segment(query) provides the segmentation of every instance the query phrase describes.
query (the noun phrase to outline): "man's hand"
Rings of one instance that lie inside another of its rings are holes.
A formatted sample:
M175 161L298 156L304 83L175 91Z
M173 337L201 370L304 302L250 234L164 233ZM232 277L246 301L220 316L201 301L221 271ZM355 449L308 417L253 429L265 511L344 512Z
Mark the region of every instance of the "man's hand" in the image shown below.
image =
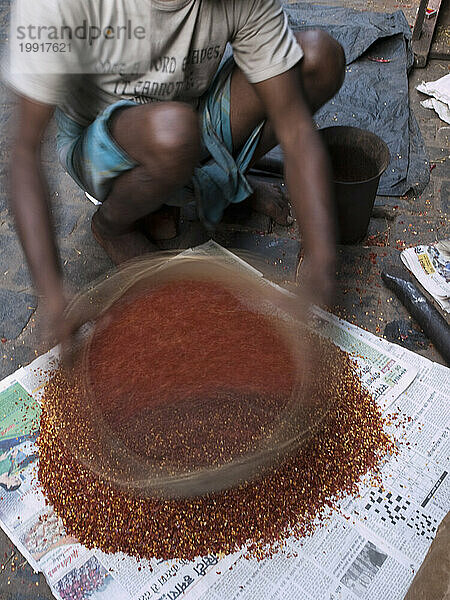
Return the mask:
M76 336L78 329L85 323L96 316L96 311L93 304L91 313L87 307L77 310L66 311L69 303L68 299L61 287L48 296L40 298L37 313L37 324L39 331L39 337L43 345L43 350L45 351L60 343L61 357L64 365L68 367L72 366L76 354L76 350L79 341Z
M66 348L70 344L70 339L73 333L72 327L70 325L64 314L67 306L67 300L62 292L48 297L41 298L39 301L38 312L40 321L41 337L46 348L50 348L59 343Z
M331 305L332 301L335 284L335 272L336 264L334 255L328 255L324 254L307 255L299 267L299 278L309 296L309 300L313 303L321 305Z

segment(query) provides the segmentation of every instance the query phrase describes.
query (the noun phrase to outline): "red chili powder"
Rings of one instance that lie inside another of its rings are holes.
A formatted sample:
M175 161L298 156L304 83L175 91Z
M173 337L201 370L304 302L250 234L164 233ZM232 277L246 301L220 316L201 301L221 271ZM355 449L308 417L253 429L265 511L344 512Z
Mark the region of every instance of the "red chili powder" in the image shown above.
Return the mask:
M196 281L183 281L169 283L145 293L118 301L97 324L89 351L89 369L92 391L106 410L112 426L120 424L123 417L128 418L131 412L169 403L174 406L185 400L186 396L199 396L212 391L236 389L242 392L289 392L293 381L292 362L289 350L280 334L266 316L250 310L237 296L224 287L210 282Z

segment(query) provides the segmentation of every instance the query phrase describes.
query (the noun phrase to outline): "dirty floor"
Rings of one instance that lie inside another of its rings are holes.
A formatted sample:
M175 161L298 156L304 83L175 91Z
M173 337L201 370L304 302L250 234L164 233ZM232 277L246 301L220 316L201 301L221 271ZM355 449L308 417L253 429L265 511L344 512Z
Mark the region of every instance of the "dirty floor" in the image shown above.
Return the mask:
M436 351L411 320L405 310L383 285L380 279L380 269L386 265L400 265L399 251L405 247L450 237L449 217L450 187L449 127L432 112L420 106L421 95L414 88L422 80L434 80L449 72L450 62L431 60L426 68L413 70L410 76L410 100L424 137L432 170L430 183L420 197L409 195L399 198L378 197L368 235L361 245L339 247L338 292L335 313L372 332L409 345L411 349L434 360L442 361ZM10 149L14 104L11 95L4 87L0 87L0 348L0 378L7 376L21 365L30 362L39 351L34 330L36 304L29 276L7 207L8 193L7 171ZM48 178L54 221L68 289L75 292L89 282L105 273L113 265L90 235L90 222L94 207L60 167L55 158L55 129L53 123L47 134L43 150L44 168ZM273 224L268 218L254 214L239 215L239 226L236 215L231 214L216 233L216 240L224 245L257 251L265 257L268 272L278 279L295 279L296 258L300 249L295 227L287 229ZM53 597L42 576L34 574L4 534L0 532L0 600L45 600ZM181 248L201 243L209 239L191 210L183 212L180 236L166 247ZM342 4L358 9L392 12L402 8L409 22L413 23L418 0L411 3L354 0L328 3ZM9 6L9 0L0 0L0 45L5 43L7 32L5 24ZM449 30L448 9L446 20L440 27Z

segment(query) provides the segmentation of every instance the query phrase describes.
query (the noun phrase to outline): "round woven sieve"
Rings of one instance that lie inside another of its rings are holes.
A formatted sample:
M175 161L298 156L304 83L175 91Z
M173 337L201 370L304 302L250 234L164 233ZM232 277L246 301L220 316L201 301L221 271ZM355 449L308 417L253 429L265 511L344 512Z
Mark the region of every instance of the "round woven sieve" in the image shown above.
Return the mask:
M303 321L303 306L300 298L292 298L254 274L222 258L190 254L174 257L162 254L129 263L75 298L68 310L71 319L90 321L77 353L78 359L72 375L77 384L69 407L56 416L57 432L69 452L99 477L140 496L187 497L212 493L244 483L277 464L310 437L330 406L316 403L314 365L319 359Z

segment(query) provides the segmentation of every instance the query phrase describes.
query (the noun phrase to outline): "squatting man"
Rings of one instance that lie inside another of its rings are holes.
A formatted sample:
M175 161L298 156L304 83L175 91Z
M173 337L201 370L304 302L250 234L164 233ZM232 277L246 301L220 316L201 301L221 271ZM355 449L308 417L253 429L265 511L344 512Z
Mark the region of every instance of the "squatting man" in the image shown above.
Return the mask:
M11 21L10 50L2 70L5 80L18 96L18 114L11 163L11 206L41 306L55 341L67 341L75 326L64 316L67 300L52 226L46 187L40 164L40 144L52 115L57 121L57 153L63 167L81 188L101 203L92 220L92 234L116 264L154 249L149 231L154 231L162 210L175 211L194 199L199 217L207 227L215 227L229 204L248 201L283 224L289 220L289 207L282 194L250 182L246 173L256 161L279 142L284 152L285 178L292 207L302 233L307 277L317 303L328 298L334 275L334 228L328 158L312 119L312 114L337 92L344 78L345 58L341 45L320 29L293 33L277 0L31 0L16 0ZM231 45L232 55L223 60L227 45Z

